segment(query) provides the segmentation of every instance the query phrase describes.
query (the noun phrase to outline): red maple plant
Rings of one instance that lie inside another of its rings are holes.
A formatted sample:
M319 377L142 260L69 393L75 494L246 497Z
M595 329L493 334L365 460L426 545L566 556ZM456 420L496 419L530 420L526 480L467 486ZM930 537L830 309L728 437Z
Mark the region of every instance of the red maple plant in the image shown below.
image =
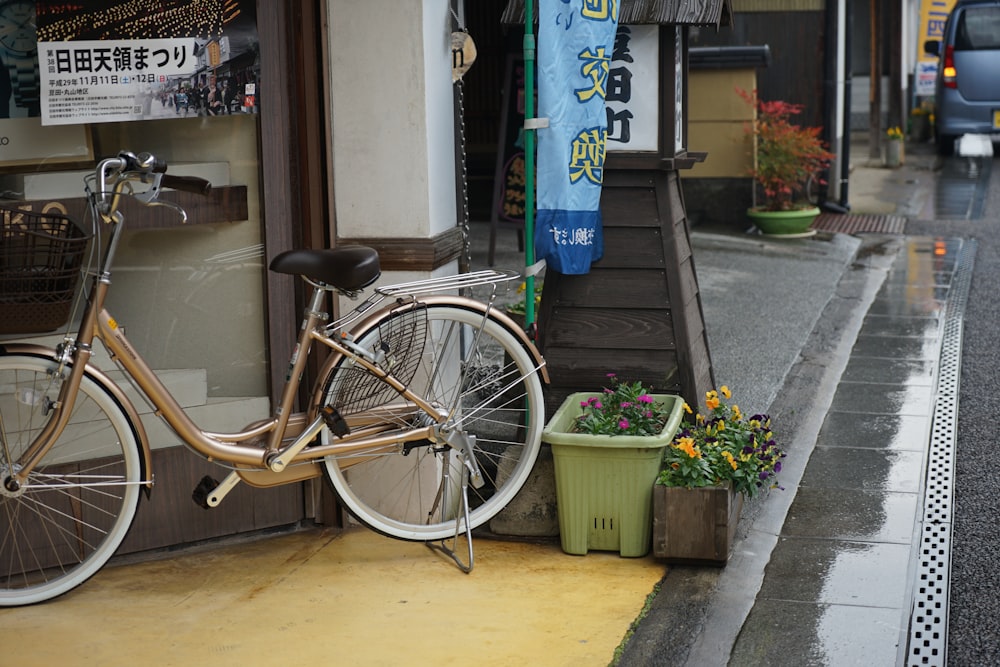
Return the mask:
M802 112L803 105L777 101L762 101L757 96L757 91L750 92L737 88L737 93L756 110L756 117L753 123L747 127L747 132L754 136L756 145L755 165L749 173L762 188L764 193L764 204L756 209L770 211L786 211L804 207L796 199L803 192L810 177L819 179L821 172L829 166L835 155L827 151L820 137L821 127L804 128L791 122L791 117Z

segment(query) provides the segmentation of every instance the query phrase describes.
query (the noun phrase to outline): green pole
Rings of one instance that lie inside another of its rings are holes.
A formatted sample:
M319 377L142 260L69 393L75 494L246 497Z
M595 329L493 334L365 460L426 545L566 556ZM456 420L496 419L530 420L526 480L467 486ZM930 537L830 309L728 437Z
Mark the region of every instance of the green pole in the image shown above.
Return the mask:
M525 242L525 267L532 267L535 263L534 238L535 204L535 130L525 128ZM535 73L535 45L533 10L534 0L525 0L525 32L523 40L525 75L525 119L533 119L535 115L534 81ZM525 324L529 329L535 321L535 279L533 275L527 275L525 279Z

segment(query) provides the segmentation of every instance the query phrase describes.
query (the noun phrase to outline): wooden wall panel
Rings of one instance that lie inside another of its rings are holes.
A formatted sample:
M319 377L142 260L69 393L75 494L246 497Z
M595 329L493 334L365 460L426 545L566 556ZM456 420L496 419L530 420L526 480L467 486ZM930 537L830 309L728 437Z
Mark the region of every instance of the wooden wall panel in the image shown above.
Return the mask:
M711 366L680 183L675 171L639 170L607 170L601 204L604 227L604 258L592 265L589 275L568 276L548 271L539 316L539 344L546 357L552 383L547 393L547 408L555 408L571 392L598 390L608 384L607 373L613 372L626 381L640 380L655 390L681 394L690 404L711 387Z
M618 349L625 343L632 349L673 349L675 342L671 328L666 320L669 315L669 310L622 308L557 308L552 310L550 326L546 328L546 348L566 347L580 351ZM602 360L606 365L609 360Z
M640 229L606 224L604 228L604 256L595 267L595 271L610 268L665 268L662 244L662 230L658 228L644 228Z
M552 349L546 353L546 359L550 367L559 368L559 385L553 384L546 389L546 414L550 415L560 406L567 395L576 391L596 391L609 384L608 372L613 372L625 380L641 379L662 393L682 394L676 354L671 350L639 350L628 347L603 350L604 363L595 363L592 357L585 357L568 348ZM651 369L660 369L658 375L654 377ZM614 359L611 366L606 365L608 359Z
M737 7L736 19L732 27L724 30L701 30L691 36L690 47L768 45L771 51L771 62L767 67L758 69L758 90L762 100L781 100L804 105L804 111L795 121L806 126L818 126L823 124L824 97L823 54L825 31L825 11L784 11L744 12ZM736 95L735 91L720 91L720 95Z
M182 446L154 450L152 467L155 481L150 498L141 501L132 529L117 553L121 554L196 542L208 539L300 522L304 515L304 497L301 483L266 489L256 489L243 484L236 487L218 507L207 510L195 504L190 495L204 475L210 475L220 481L227 474L226 470L203 460Z
M669 296L667 288L665 271L661 269L652 269L639 272L629 268L601 268L602 281L600 285L582 281L567 281L559 296L557 308L614 308L621 304L623 294L630 294L629 303L636 308L660 308L669 307Z

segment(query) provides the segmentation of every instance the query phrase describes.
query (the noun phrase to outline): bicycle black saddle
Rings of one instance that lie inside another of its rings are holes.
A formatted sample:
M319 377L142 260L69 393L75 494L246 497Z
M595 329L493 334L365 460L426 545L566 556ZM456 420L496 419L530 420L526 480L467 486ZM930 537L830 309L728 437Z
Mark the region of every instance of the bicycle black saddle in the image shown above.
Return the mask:
M338 248L317 250L309 249L288 250L274 257L269 266L270 270L284 274L301 275L315 282L320 282L344 291L357 291L375 282L380 275L380 265L377 251L367 246L346 246Z

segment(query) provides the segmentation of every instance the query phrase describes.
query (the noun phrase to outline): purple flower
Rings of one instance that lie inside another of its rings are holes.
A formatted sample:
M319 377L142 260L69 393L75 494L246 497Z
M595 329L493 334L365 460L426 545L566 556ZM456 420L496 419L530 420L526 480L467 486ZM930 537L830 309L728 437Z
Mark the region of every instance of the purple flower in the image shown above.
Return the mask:
M621 403L621 407L624 408L628 408L632 406L632 403L627 401L625 401Z
M781 469L781 462L779 461L774 464L774 472L776 473L780 473Z
M588 407L590 404L590 402L585 400L580 402L580 406L584 408Z
M637 402L644 403L648 404L653 403L653 397L647 394L644 394L637 397Z
M593 407L598 410L602 409L603 407L602 403L597 399L593 397L590 401L590 402Z
M612 372L606 374L606 377L611 378L617 377L616 376L616 374Z
M630 425L628 421L629 420L623 419L618 423L619 428L623 430L627 430L628 429Z

